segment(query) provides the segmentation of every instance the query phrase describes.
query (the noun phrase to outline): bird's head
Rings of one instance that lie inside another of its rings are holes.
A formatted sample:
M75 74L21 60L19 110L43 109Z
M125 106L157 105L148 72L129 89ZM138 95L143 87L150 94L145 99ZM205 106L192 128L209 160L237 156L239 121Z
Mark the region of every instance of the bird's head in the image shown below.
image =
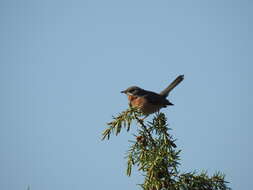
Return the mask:
M132 86L130 87L125 90L121 91L121 93L123 93L127 95L134 96L141 96L145 94L145 90L137 86Z

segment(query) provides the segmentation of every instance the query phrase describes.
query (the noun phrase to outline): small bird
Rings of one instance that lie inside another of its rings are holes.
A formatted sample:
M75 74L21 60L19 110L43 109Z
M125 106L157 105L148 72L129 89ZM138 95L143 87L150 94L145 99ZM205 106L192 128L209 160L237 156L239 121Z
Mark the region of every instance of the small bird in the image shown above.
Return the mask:
M169 86L159 93L159 94L154 92L145 90L137 86L132 86L128 88L125 90L121 91L121 93L125 93L128 97L129 102L130 106L138 108L144 115L148 115L156 112L160 110L161 108L169 106L174 105L167 99L166 98L173 89L184 79L184 75L179 75Z

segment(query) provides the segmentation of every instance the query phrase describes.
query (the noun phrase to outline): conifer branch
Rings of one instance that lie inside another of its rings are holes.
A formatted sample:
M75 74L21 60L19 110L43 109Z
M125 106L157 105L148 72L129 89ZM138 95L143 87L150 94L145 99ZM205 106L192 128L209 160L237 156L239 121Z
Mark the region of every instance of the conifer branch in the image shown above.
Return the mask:
M136 109L131 107L128 109L120 113L117 117L113 117L113 121L107 123L108 127L102 134L102 139L109 139L111 134L114 133L117 135L121 132L122 127L129 131L132 123L134 120L140 127L135 135L135 139L129 149L126 155L127 161L127 175L130 176L132 171L132 166L137 166L138 170L145 176L144 183L140 185L143 190L230 190L225 179L225 175L221 173L217 173L212 176L208 176L206 172L198 174L194 172L186 173L180 173L178 169L180 157L179 156L181 150L176 150L176 146L175 141L169 133L166 116L162 113L158 113L153 117L152 121L146 122L142 119L140 119L141 113Z

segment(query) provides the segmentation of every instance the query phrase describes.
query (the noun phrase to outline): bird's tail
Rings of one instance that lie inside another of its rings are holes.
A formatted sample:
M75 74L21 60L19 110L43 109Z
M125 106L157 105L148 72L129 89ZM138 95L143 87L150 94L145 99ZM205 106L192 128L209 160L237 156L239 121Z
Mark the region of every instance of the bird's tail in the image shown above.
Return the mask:
M160 95L165 96L163 97L167 97L172 90L184 79L184 75L179 75L170 85L161 92L160 91Z

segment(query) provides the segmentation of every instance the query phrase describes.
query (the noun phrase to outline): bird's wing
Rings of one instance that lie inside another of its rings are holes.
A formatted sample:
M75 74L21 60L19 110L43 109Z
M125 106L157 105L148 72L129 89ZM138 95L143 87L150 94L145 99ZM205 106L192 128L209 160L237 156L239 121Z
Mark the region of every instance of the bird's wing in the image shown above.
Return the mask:
M148 102L154 105L163 105L161 106L168 105L172 105L169 101L160 95L153 92L149 92L143 96Z

